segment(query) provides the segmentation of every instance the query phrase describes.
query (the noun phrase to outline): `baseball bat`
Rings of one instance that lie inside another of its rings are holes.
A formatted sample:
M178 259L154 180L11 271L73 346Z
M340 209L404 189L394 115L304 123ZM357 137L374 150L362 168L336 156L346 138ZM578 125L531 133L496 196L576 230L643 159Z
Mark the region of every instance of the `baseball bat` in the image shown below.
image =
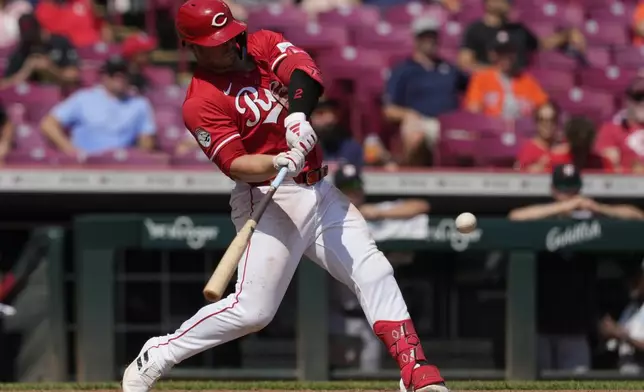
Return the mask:
M271 183L268 191L264 196L250 218L237 234L230 244L210 278L203 291L204 297L211 302L215 302L221 299L230 281L238 266L240 260L257 225L273 196L287 174L287 168L283 167Z

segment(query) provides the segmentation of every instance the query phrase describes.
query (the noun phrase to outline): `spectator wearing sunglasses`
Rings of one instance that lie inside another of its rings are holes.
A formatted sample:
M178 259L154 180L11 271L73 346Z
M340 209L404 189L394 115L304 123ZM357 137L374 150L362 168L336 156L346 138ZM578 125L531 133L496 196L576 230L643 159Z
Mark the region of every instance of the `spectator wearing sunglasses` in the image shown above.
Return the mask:
M597 136L596 149L608 164L610 170L614 172L644 171L644 76L638 76L631 84L626 92L625 106L624 110L610 121L603 124Z
M525 142L519 151L515 167L519 170L533 172L543 172L551 170L551 157L552 151L558 140L557 140L560 133L559 124L559 110L551 101L539 107L534 111L534 118L536 126L536 136Z

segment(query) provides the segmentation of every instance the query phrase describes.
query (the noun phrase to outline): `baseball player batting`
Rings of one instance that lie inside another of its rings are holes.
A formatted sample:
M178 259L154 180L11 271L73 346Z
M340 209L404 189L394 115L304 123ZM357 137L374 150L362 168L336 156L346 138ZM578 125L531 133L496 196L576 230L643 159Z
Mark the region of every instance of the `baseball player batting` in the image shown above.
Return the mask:
M401 369L400 389L404 392L448 392L437 367L428 363L389 262L378 248L370 235L364 218L340 191L323 178L327 175L317 137L308 120L323 91L322 75L308 53L290 43L280 34L265 30L248 34L246 25L233 17L229 8L222 0L188 0L177 10L176 27L181 38L195 56L197 65L183 105L184 122L208 157L236 184L231 194L232 220L239 232L268 189L271 181L283 167L287 169L287 176L264 212L238 266L238 277L234 294L203 307L172 334L150 338L144 345L139 355L126 369L122 383L125 392L147 392L160 377L180 362L203 351L262 329L272 320L302 257L313 260L355 293L374 332L384 344Z

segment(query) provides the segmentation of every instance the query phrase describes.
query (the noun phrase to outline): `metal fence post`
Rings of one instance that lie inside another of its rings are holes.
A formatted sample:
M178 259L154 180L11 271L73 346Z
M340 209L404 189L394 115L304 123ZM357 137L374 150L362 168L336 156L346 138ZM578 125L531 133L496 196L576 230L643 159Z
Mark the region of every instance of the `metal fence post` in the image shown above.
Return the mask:
M329 379L328 316L328 276L324 270L320 268L313 262L307 259L303 259L299 266L297 305L297 373L300 380L313 381L324 381Z
M536 325L537 321L536 312L536 256L534 252L519 251L510 253L507 278L506 313L506 380L533 380L537 378L537 340Z
M44 230L50 241L47 254L50 294L49 303L50 335L52 338L52 347L55 360L50 364L55 369L50 373L55 375L56 379L50 381L64 381L68 380L70 373L67 367L68 362L67 347L67 337L65 303L65 274L64 270L65 244L65 229L58 227L49 227Z
M116 369L115 357L114 286L114 257L117 250L130 246L140 245L141 229L140 218L134 215L103 215L78 217L74 224L74 252L77 281L76 301L77 319L76 348L77 382L113 381Z

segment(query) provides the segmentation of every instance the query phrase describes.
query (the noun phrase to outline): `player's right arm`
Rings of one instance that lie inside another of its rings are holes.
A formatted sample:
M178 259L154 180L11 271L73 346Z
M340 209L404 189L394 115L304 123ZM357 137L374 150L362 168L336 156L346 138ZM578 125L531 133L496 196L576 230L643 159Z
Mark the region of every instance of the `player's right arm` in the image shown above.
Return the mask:
M290 153L283 153L277 156L261 154L248 154L242 142L240 133L231 115L228 114L224 108L214 102L195 97L186 101L183 106L183 114L185 125L195 138L200 147L210 160L214 162L223 173L235 180L251 183L263 182L275 177L281 166L289 166L289 175L297 175L304 165L304 156L284 157Z

